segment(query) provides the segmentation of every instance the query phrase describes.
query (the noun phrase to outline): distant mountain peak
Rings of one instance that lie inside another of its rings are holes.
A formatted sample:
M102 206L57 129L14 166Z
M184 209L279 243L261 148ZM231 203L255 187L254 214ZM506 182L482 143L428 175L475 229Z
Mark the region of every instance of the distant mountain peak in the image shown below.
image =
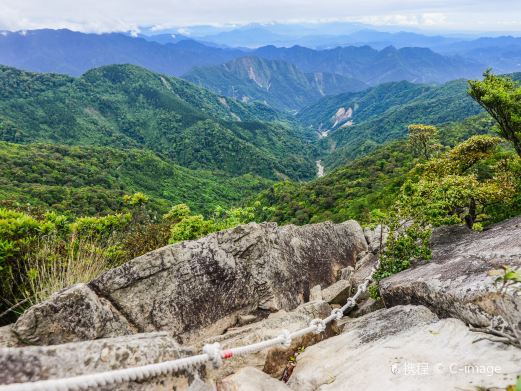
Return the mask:
M246 102L255 101L265 102L275 108L292 111L296 111L305 106L310 104L324 96L341 92L358 91L369 87L357 80L324 72L314 72L306 73L301 71L296 65L280 60L271 60L249 55L231 61L222 65L195 69L184 76L184 78L194 83L205 87L217 93L233 97Z

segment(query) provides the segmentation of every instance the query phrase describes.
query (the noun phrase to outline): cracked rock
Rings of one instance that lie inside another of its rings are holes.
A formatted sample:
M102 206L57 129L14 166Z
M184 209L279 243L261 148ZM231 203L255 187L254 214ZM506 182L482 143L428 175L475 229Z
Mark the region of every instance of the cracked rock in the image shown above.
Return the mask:
M188 343L199 341L211 335L218 335L236 324L238 316L248 314L259 308L271 311L292 310L309 299L310 288L315 285L327 286L335 282L338 271L354 264L359 253L367 250L367 244L361 227L356 221L350 221L340 224L324 223L299 227L291 225L280 227L273 223L249 224L212 234L198 240L182 242L153 251L105 273L87 285L79 285L57 293L49 300L27 310L14 326L14 331L24 340L33 344L49 344L92 339L140 332L169 331L180 341Z

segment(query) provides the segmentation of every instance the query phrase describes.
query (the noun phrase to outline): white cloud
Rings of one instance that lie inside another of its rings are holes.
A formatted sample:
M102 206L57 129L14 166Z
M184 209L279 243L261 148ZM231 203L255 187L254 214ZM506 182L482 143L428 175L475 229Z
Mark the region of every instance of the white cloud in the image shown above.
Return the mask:
M179 34L187 36L190 36L191 35L191 31L187 28L178 28L177 30Z
M508 26L518 26L521 14L521 1L517 0L396 0L322 0L318 2L314 0L44 0L0 0L0 29L15 30L42 28L67 28L75 30L91 32L126 31L139 31L139 26L148 26L157 31L168 28L183 27L198 24L224 25L241 24L252 22L269 23L275 21L302 21L347 20L362 21L374 24L445 28L461 28L465 29L480 28L493 29Z
M386 25L409 26L436 26L445 24L447 20L447 16L443 13L425 13L421 14L397 14L379 15L363 17L359 19L362 22L375 25Z

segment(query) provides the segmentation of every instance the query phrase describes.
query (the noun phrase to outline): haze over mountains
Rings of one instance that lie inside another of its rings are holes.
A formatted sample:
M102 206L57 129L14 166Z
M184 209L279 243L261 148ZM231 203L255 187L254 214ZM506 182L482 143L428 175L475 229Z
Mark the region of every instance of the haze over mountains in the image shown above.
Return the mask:
M239 50L215 48L203 45L191 40L184 40L174 44L163 44L118 33L97 35L98 34L85 34L68 30L36 30L25 32L0 34L0 64L12 66L29 71L62 73L74 76L79 76L93 68L106 65L127 63L144 67L151 70L171 75L181 75L196 66L219 64L243 55L243 51Z
M287 48L267 46L253 50L218 47L188 39L180 40L169 35L143 38L120 34L86 34L64 30L35 30L15 33L3 32L0 36L0 63L32 71L65 73L76 77L94 67L119 63L129 63L145 67L151 70L177 76L188 72L196 67L222 64L240 57L255 56L273 60L281 60L297 66L304 72L321 72L336 73L374 84L381 82L405 80L424 82L444 82L457 77L473 77L488 67L494 67L499 72L512 72L519 68L519 54L521 46L521 39L505 37L458 43L443 39L444 46L436 46L439 54L428 48L406 47L398 49L388 46L376 49L366 46L350 46L324 50L317 50L298 46ZM483 52L488 52L494 47L493 54L484 57ZM421 44L412 40L409 46Z

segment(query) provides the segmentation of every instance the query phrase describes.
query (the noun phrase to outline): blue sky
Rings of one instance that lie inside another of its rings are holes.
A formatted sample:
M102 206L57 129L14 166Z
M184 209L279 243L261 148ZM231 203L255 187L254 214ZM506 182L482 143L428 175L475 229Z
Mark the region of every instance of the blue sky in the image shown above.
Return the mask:
M521 31L521 0L330 0L126 0L0 0L0 29L17 30L40 28L69 28L80 31L98 32L139 30L140 26L154 26L165 28L203 24L243 24L251 22L272 22L329 21L338 20L357 21L378 26L402 26L409 29L422 29L432 31L503 31L508 32Z

